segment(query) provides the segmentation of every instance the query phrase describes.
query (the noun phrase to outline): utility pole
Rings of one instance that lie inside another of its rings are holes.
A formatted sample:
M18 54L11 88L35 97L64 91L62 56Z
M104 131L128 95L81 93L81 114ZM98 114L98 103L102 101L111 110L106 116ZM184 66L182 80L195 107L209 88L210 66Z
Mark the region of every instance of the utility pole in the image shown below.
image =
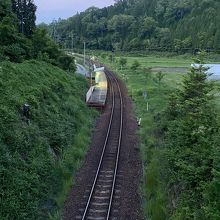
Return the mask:
M20 11L21 15L21 21L20 19L21 25L21 33L24 34L24 11L22 11L24 10Z
M51 37L55 40L53 41L57 42L57 37L56 24L57 21L54 19L52 23L52 30Z
M72 52L73 54L73 43L74 45L73 41L74 42L73 38L74 40L73 36L73 32L71 35L72 43L71 42Z
M84 41L84 66L85 68L86 58L86 56L85 58L86 54L86 43Z
M92 85L92 71L93 73L92 69L91 56L89 56L89 66L90 80L90 88Z

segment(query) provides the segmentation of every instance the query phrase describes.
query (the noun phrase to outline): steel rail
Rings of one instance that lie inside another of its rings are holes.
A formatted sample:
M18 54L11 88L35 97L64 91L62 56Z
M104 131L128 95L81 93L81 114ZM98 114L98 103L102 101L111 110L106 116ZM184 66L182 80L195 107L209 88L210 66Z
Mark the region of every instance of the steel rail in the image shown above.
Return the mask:
M114 79L117 85L119 93L120 99L120 104L121 108L120 115L120 131L118 144L118 148L116 161L114 173L114 177L112 187L110 199L109 204L107 216L106 220L109 220L112 206L113 199L115 188L116 180L118 169L119 160L121 147L122 134L123 126L123 104L121 90L118 81L113 74L110 73Z
M85 220L86 216L88 212L90 203L93 195L94 191L98 178L103 160L106 149L107 144L110 132L112 124L114 112L115 110L115 103L114 90L112 84L110 88L110 89L112 92L112 105L111 114L108 127L107 133L101 156L97 170L95 177L89 197L87 201L86 207L83 214L82 220Z

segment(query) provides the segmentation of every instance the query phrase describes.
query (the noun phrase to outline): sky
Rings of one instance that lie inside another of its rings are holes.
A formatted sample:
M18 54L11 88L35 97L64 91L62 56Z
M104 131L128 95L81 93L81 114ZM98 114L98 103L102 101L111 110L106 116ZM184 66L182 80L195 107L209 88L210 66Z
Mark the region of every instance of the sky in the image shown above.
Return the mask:
M49 23L53 21L55 18L56 20L59 18L65 19L70 17L74 15L78 12L79 12L83 11L92 6L95 6L101 8L114 4L114 0L36 0L34 1L37 6L37 24L44 22L45 23Z

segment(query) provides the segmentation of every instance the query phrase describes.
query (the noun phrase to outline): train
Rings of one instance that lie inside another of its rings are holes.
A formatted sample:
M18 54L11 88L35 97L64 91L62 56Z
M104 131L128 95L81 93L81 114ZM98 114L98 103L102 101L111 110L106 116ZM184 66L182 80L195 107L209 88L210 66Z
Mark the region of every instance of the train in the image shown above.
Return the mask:
M97 108L98 109L102 109L105 107L107 98L108 88L108 81L105 72L104 67L101 67L97 68L94 64L94 82L91 86L86 95L86 102L88 106Z

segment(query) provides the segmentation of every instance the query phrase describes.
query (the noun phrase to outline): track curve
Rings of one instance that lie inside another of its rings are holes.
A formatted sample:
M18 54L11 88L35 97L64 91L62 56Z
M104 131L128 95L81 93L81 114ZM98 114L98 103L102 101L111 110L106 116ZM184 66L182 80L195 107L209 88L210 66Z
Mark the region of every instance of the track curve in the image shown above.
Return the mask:
M116 190L116 184L118 173L118 166L120 158L120 153L122 137L123 123L123 100L121 90L117 79L110 71L106 70L106 74L109 82L109 89L111 96L112 108L105 140L102 152L96 172L94 180L86 202L86 206L79 210L81 215L76 216L76 219L86 220L87 219L102 220L117 219L113 216L117 215L117 210L112 211L112 207L114 203L114 197Z

